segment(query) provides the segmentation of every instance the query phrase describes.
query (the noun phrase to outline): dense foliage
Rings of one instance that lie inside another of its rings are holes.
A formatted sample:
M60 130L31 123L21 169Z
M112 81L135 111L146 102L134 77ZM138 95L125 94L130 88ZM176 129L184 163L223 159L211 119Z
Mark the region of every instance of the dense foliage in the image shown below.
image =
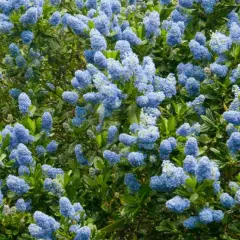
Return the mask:
M87 240L92 239L220 239L233 240L240 239L240 174L239 170L240 132L240 33L240 0L155 0L143 1L98 0L0 0L0 169L0 240L61 239Z

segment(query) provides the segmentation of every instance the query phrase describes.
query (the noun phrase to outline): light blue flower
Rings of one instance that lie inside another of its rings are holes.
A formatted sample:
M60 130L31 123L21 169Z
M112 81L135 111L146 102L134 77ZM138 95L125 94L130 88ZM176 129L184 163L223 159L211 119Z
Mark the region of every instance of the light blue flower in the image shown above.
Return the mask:
M67 218L72 218L70 217L74 216L75 212L74 208L70 201L67 197L61 197L59 201L60 208L60 212L63 216Z
M187 141L185 145L185 147L184 151L185 155L189 155L196 156L198 155L198 143L196 139L192 137L190 137Z
M88 9L93 9L91 8L96 9L97 7L97 1L95 0L87 0L85 4Z
M38 20L38 9L35 7L31 7L21 16L20 21L23 25L31 25L35 24Z
M76 92L66 91L64 92L63 92L62 96L63 100L72 105L75 105L78 101L79 96L78 95Z
M176 213L181 213L185 211L186 209L190 207L190 201L186 198L182 198L179 196L175 196L175 197L171 199L166 202L166 207L170 210Z
M217 0L201 0L201 5L203 8L205 12L205 13L209 14L213 12L214 8L215 4L216 6Z
M41 126L43 131L48 134L48 132L49 134L52 128L52 123L53 123L51 114L48 112L44 112L43 116L42 117L42 126Z
M210 69L212 73L216 75L216 76L220 78L224 78L227 74L228 70L228 66L226 65L221 65L216 63L212 63L211 65L210 63Z
M201 210L199 214L199 220L204 224L208 224L212 222L213 222L213 214L212 209L208 208L205 208Z
M101 68L107 68L107 60L105 56L103 55L101 51L97 51L94 56L94 61L97 66Z
M75 240L90 240L91 233L91 229L89 227L85 226L81 228L77 231L77 234L74 239Z
M191 174L195 175L195 174L197 167L197 161L193 156L189 155L184 159L183 167L184 171L185 171Z
M159 152L160 150L160 157L162 160L166 160L169 159L169 156L172 151L172 147L170 142L166 139L161 142Z
M40 145L36 147L36 152L38 156L39 157L44 156L44 155L46 151L44 147Z
M141 41L137 36L136 33L134 33L130 27L127 27L123 32L123 39L127 41L132 45L138 45L142 42Z
M109 150L104 150L103 155L104 158L109 162L111 166L113 166L119 162L120 160L120 156L114 152L113 152Z
M219 55L227 51L231 48L232 44L232 42L231 38L226 36L223 34L219 32L217 32L212 34L211 39L209 43L210 46L212 50L213 51Z
M206 38L204 34L200 32L197 32L195 36L195 40L201 45L205 46L206 42Z
M185 8L191 8L193 5L193 0L179 0L179 5Z
M141 186L141 185L138 181L134 175L135 174L129 173L127 174L125 174L124 181L125 184L129 189L131 193L135 193L135 192L139 191L139 190Z
M113 125L109 127L108 130L108 142L109 144L113 143L116 138L116 136L118 132L118 130L116 126Z
M20 68L25 67L27 63L25 59L22 55L18 55L16 58L16 65Z
M30 151L29 150L24 144L20 143L17 148L17 161L20 167L21 166L25 166L30 165L33 161L33 159Z
M49 165L45 164L42 165L42 170L43 174L47 176L48 177L53 179L57 177L57 175L63 175L64 173L62 169L60 168L55 168Z
M105 40L104 36L102 36L98 30L94 29L92 29L90 33L90 36L91 48L96 51L106 50L107 46L106 40Z
M151 177L150 182L150 186L153 190L165 192L172 191L183 184L184 184L187 177L184 171L181 167L175 167L170 161L166 160L162 162L162 174L159 176L155 176Z
M46 147L46 149L48 153L55 153L57 151L58 145L56 141L54 140L50 142Z
M191 127L190 127L189 123L185 123L183 124L177 129L176 134L182 136L186 137L187 136L190 134Z
M222 221L224 217L224 213L220 210L212 210L213 217L213 221L217 222L221 222Z
M95 28L102 34L105 36L108 36L110 33L110 22L108 18L105 13L101 12L99 13L101 14L93 19L95 24Z
M227 208L230 208L234 206L235 202L233 198L227 193L222 193L220 196L220 201L221 205Z
M191 217L190 217L185 220L184 220L183 224L185 228L190 229L194 229L200 222L200 220L198 216L193 216Z
M31 101L27 94L23 92L19 95L18 99L18 103L19 109L22 114L27 114L29 112L29 108L31 105Z
M144 164L144 160L145 158L143 154L139 152L132 152L128 155L128 159L130 163L133 167L137 167L145 165Z
M47 215L39 211L36 211L33 215L36 224L30 224L28 229L32 237L36 238L37 239L45 239L49 238L50 239L52 238L52 234L58 229L60 228L60 225L54 218Z
M12 57L15 57L19 55L20 53L19 47L14 43L11 43L9 46L9 50Z
M61 0L50 0L50 4L53 6L56 6L60 4L61 2Z
M61 22L61 16L60 12L56 11L56 13L55 11L49 19L49 23L54 26L56 26L60 24Z
M154 11L149 14L149 15L144 17L143 22L143 23L145 27L146 37L149 38L152 36L158 36L160 33L160 17L158 12Z
M240 112L236 111L235 111L229 110L231 111L227 111L223 113L223 116L224 118L227 122L232 124L236 126L240 125Z
M188 94L191 96L198 96L200 92L200 85L199 83L195 78L191 77L187 79L185 86L186 89Z
M28 191L30 187L25 181L26 180L20 179L20 178L13 175L8 175L7 179L6 180L7 187L12 191L18 195L22 195L27 192L28 192Z
M83 152L81 144L77 144L75 147L75 155L79 164L84 165L88 165L88 161L85 157L83 153Z
M24 31L21 33L21 37L23 44L30 45L32 43L34 36L34 35L31 31L27 30L28 31Z

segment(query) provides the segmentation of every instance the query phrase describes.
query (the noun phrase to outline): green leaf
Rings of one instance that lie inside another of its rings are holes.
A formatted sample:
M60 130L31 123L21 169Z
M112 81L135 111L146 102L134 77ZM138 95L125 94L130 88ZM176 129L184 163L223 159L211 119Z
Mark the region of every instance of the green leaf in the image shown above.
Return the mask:
M112 210L111 205L110 205L107 203L103 203L101 206L101 207L105 212L110 213L111 213Z
M125 219L121 219L117 221L99 230L100 234L102 232L110 233L113 232L117 229L119 228L123 228L125 223Z
M216 126L216 124L210 119L206 116L205 115L201 115L201 117L206 124L211 126L215 128Z
M170 220L163 220L157 228L156 226L156 230L162 232L176 233L177 231L177 229L173 221L172 223Z
M4 154L1 154L0 158L0 162L5 159L7 155L3 153Z
M137 105L135 104L133 104L129 106L127 110L128 118L130 124L137 123L138 123L137 110Z
M102 135L100 134L99 133L96 137L97 145L98 143L99 148L101 148L102 144Z
M7 146L8 148L8 146L10 142L10 134L7 134L5 137L1 148L2 148L3 151Z
M34 121L29 118L27 118L27 126L28 128L31 132L32 133L34 134L36 129L36 126L35 121Z
M89 22L88 20L88 25L90 29L94 29L95 27L95 26L94 22L90 20Z
M190 198L191 203L192 202L195 202L198 198L199 197L198 193L194 193Z
M97 185L96 181L95 181L91 178L86 175L84 175L83 178L84 180L89 186L95 188L93 187L97 187Z
M94 159L94 167L98 170L102 170L104 167L104 163L103 159L99 158L101 157L96 156Z
M168 128L170 132L171 132L175 131L176 127L176 120L174 116L173 116L169 118L168 121Z
M29 108L29 115L32 116L33 116L36 111L36 107L33 105L32 104Z
M185 183L187 187L192 188L190 189L194 189L196 187L197 183L197 182L196 178L192 177L193 178L187 178Z

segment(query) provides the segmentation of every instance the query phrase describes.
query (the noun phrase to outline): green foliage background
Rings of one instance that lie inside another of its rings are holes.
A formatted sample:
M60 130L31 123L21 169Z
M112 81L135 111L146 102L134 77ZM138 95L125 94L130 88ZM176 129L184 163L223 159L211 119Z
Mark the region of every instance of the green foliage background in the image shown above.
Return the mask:
M224 221L220 224L214 224L189 231L181 225L186 216L172 213L165 207L165 202L172 197L175 193L158 193L151 190L149 186L150 177L161 173L161 160L154 163L148 161L144 167L133 169L135 173L141 181L142 187L138 194L131 195L123 183L124 174L132 170L126 159L116 166L112 167L104 160L102 154L105 149L120 151L127 151L119 141L111 145L107 144L107 130L110 125L117 124L121 132L128 132L130 124L139 120L140 111L135 102L136 93L131 85L117 85L121 90L130 96L123 103L120 109L114 112L112 118L106 119L101 134L96 131L98 120L97 108L88 113L87 120L80 128L72 127L71 120L74 116L74 107L64 103L61 96L63 91L71 89L71 80L76 70L86 68L83 51L90 48L89 39L75 35L70 29L63 30L61 26L57 27L50 26L48 19L56 9L48 4L44 6L42 18L32 28L35 37L31 47L40 51L42 58L38 66L34 65L34 77L28 81L24 80L25 69L6 65L4 59L8 52L8 46L12 41L20 45L22 55L26 57L28 65L32 64L28 54L30 48L22 44L19 36L23 30L18 18L24 13L23 9L13 13L11 19L15 26L14 31L6 35L0 34L0 70L3 74L0 85L0 130L7 124L22 123L37 140L29 147L37 163L35 171L29 176L24 177L32 186L26 197L32 198L32 209L42 211L60 221L61 228L56 235L56 239L73 239L73 235L68 232L69 223L59 214L58 197L44 191L41 165L45 163L64 169L66 175L60 180L64 187L66 196L73 202L81 202L88 216L82 224L92 226L92 239L188 239L217 239L236 240L240 238L240 224L239 205L226 211ZM201 155L206 155L217 163L221 170L221 182L226 183L223 189L229 191L228 184L229 180L240 182L239 167L239 156L232 158L225 144L228 138L225 129L227 124L221 116L233 99L229 76L222 81L211 75L214 84L201 86L201 93L206 96L205 106L208 112L199 119L195 112L186 105L188 98L186 91L178 86L178 94L170 100L164 101L159 108L163 115L157 120L161 135L157 142L159 146L162 140L170 136L176 136L176 129L185 122L193 123L201 120L201 133L198 139ZM123 14L119 15L120 20L128 20L140 39L144 40L142 44L133 48L134 52L138 54L140 61L145 56L151 56L155 63L158 75L165 77L170 73L176 73L177 64L189 62L205 67L205 63L198 62L193 59L188 46L189 41L194 38L196 32L202 31L209 40L212 32L216 31L227 32L226 17L234 8L239 15L240 7L232 0L222 0L215 8L213 14L208 15L197 5L186 11L191 15L192 19L185 32L182 44L175 47L168 46L166 42L166 34L164 30L154 43L144 39L145 34L142 22L146 12L155 10L160 13L161 21L168 18L175 6L176 2L167 7L163 7L156 1L146 1L146 9L137 4L136 10L127 16ZM27 229L28 225L33 222L32 213L15 213L11 215L5 215L0 212L0 240L15 239L24 240L31 239ZM189 198L193 207L190 212L199 211L208 202L219 207L218 199L210 192L211 181L199 185L193 177L183 186L175 192ZM8 96L11 88L17 88L29 94L32 101L31 115L23 117L19 112L17 101ZM6 139L1 146L0 161L5 164L0 170L0 179L5 179L10 173L14 174L12 167L13 162L9 161L8 143ZM46 146L50 139L55 139L59 144L58 155L36 158L35 147L40 144ZM41 116L46 110L53 113L53 130L50 136L46 136L41 133ZM82 143L85 155L92 164L90 168L79 165L75 159L74 148L77 143ZM177 165L182 166L184 158L183 149L186 138L178 137L178 147L171 156L171 160ZM240 60L240 45L234 45L228 55L228 65L230 69L236 68ZM75 1L64 0L59 7L62 13L67 12L71 14L86 14L86 9L82 12L75 7ZM115 43L111 35L108 39L108 50L105 54L119 60L119 54L113 51ZM4 204L13 205L17 197L9 191ZM47 82L52 82L56 88L53 90L48 87ZM80 94L79 105L84 105L84 100ZM127 5L123 0L123 13Z

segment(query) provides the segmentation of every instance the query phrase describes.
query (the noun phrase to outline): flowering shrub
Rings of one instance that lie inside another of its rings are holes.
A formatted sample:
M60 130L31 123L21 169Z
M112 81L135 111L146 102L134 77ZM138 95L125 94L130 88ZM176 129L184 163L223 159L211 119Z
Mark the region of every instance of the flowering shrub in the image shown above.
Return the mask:
M240 0L152 0L148 1L90 0L0 0L0 92L1 96L0 135L0 239L72 239L76 240L99 239L219 239L235 240L240 238L239 223L240 185L239 161L240 141L240 87Z

